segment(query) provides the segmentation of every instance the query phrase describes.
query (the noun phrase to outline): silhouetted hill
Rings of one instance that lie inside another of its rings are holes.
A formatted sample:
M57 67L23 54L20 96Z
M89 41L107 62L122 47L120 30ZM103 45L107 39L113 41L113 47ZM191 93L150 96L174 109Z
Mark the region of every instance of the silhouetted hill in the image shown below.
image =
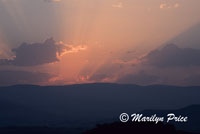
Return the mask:
M3 134L79 134L84 130L82 130L78 128L74 129L68 128L61 127L63 128L47 127L3 127L5 128L0 128L0 133Z
M165 116L165 118L168 113L175 113L173 114L178 115L187 116L188 118L188 122L184 123L179 123L171 122L169 123L173 123L177 128L182 130L186 129L192 131L200 132L200 114L199 116L200 110L200 105L193 105L179 109L175 110L145 110L142 112L144 115L148 115L157 114L159 116Z
M177 131L175 127L173 125L165 124L165 125L161 123L156 124L152 123L143 122L137 123L139 122L129 122L125 123L115 122L116 123L109 124L97 125L97 127L93 129L86 131L85 134L193 134L191 133L190 133L182 131Z
M78 127L89 128L100 122L104 122L118 120L119 115L123 112L129 113L133 113L147 109L175 109L193 104L200 104L200 87L182 87L161 85L143 86L123 84L94 83L96 84L86 84L62 86L46 86L24 85L20 85L4 87L0 87L0 126L35 126Z

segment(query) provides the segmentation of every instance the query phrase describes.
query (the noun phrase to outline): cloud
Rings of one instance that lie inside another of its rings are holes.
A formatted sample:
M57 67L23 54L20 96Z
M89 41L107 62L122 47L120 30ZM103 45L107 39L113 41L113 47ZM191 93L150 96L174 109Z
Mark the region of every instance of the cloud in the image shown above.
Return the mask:
M58 51L58 57L61 57L66 54L71 53L76 53L80 51L85 50L88 48L86 45L75 45L77 46L65 44L61 41L59 42L55 43L60 46L58 48L59 53Z
M141 61L139 59L135 59L127 61L125 61L117 59L118 60L113 60L112 63L114 64L127 65L132 65L133 66L139 64Z
M89 78L89 80L94 81L99 81L97 82L102 81L105 79L111 77L107 74L99 74L97 73L93 75Z
M40 84L49 80L52 76L46 73L34 72L18 71L0 71L0 85L3 86L11 85L22 84Z
M193 85L199 85L199 76L193 77L197 73L200 68L200 49L184 48L180 48L174 44L170 44L163 47L150 52L144 56L140 57L140 56L128 60L124 60L118 57L117 60L110 59L99 67L94 72L90 74L90 70L89 69L79 75L89 76L85 81L94 82L108 82L125 83L129 83L141 85L163 84L168 85L180 85L184 86ZM85 80L85 76L83 79ZM133 54L135 53L130 53Z
M164 48L155 50L150 52L150 53L143 58L144 62L144 64L152 65L158 67L165 67L163 68L170 67L183 67L196 66L200 66L200 51L199 49L185 48L180 48L173 44L168 44L170 45L166 45Z
M166 5L168 4L162 3L164 4L160 4L160 9L162 9L168 6Z
M130 83L142 85L160 84L173 85L180 85L184 86L195 85L199 85L200 79L200 74L198 74L198 70L200 69L200 49L185 48L181 48L173 44L169 44L161 48L157 49L153 51L152 51L145 56L144 55L141 59L137 59L141 61L140 62L136 62L135 66L132 66L132 68L127 69L127 64L118 61L117 63L125 66L126 70L123 72L119 70L118 71L118 72L122 72L118 75L118 80L117 78L116 82L121 83ZM130 62L125 62L128 63Z
M89 75L88 79L89 81L102 82L112 82L115 78L117 74L116 72L120 70L121 70L122 67L119 63L119 65L107 63L106 63L101 66L91 74Z
M180 46L181 45L183 47L198 48L200 48L200 37L199 39L200 31L200 22L196 23L198 24L193 25L178 35L169 40L164 44L167 44L174 43Z
M174 3L174 8L179 8L180 6L179 2L178 4L177 2L175 5Z
M15 65L24 66L28 66L39 65L47 63L57 62L58 60L57 56L57 52L59 52L59 47L61 46L56 45L54 40L52 39L48 39L42 44L38 43L30 44L24 43L17 48L12 50L16 55L15 59L13 60L13 64Z
M147 72L141 71L135 74L129 74L119 78L117 81L119 83L132 83L140 85L148 85L157 83L159 79L159 77L155 75L146 73Z
M67 53L71 53L78 52L82 50L84 50L87 48L84 46L79 46L67 45L61 42L56 43L53 39L54 38L49 38L51 39L47 39L44 43L36 43L30 44L24 43L19 46L19 47L12 50L15 54L15 58L11 59L0 59L0 65L7 65L26 66L33 66L40 65L57 62L59 61L59 57L60 57Z
M160 5L160 9L166 9L175 8L179 8L180 6L180 4L179 3L169 4L165 3L161 3Z
M134 84L143 85L161 84L170 85L180 85L184 86L193 85L199 85L200 77L194 75L199 72L200 66L200 49L185 48L181 48L173 44L169 44L161 48L156 49L141 57L139 56L132 59L124 60L118 57L117 60L110 59L96 70L90 75L89 73L89 81L102 82L130 83ZM129 54L134 54L133 52Z
M114 4L111 6L114 8L123 8L123 3L121 2L118 3Z
M56 2L57 3L63 1L61 0L45 0L43 1L49 3Z

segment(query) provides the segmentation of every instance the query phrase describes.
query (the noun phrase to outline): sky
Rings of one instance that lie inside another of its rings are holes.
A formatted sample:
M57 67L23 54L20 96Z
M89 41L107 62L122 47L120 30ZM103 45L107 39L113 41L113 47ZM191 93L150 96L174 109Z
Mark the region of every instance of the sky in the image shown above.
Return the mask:
M197 85L200 79L198 59L199 55L198 34L199 31L192 30L192 39L189 35L187 40L195 40L193 44L189 43L182 45L186 38L180 38L176 46L172 45L162 46L167 42L172 43L176 42L177 37L192 27L199 28L200 18L199 14L200 10L200 0L33 0L0 0L0 70L1 74L0 79L0 85L27 84L52 85L57 85L96 82L108 82L133 83L145 85L150 84ZM171 62L172 56L177 57ZM193 49L184 49L182 46ZM188 61L183 60L187 57ZM160 61L166 61L162 64ZM174 72L178 73L174 76Z

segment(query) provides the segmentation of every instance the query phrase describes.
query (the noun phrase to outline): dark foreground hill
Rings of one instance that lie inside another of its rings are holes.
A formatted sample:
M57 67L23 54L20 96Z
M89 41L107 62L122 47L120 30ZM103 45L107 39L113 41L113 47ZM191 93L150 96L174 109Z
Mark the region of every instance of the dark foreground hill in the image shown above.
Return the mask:
M177 130L173 125L160 123L156 124L147 122L137 123L130 122L124 123L118 122L114 122L114 123L98 125L96 127L89 130L76 129L72 129L63 127L60 128L56 127L8 127L0 128L0 133L5 134L198 134L200 133L195 133L183 131L181 130Z
M166 114L172 113L178 116L180 116L180 115L185 117L186 116L188 117L188 121L185 123L178 123L173 121L171 122L170 123L175 125L177 129L186 129L192 132L200 132L200 105L193 105L179 109L173 110L145 110L142 112L140 112L147 116L155 114L158 116L166 117L168 115Z
M126 122L128 123L115 122L115 123L99 125L97 125L97 127L93 129L87 131L83 134L196 134L194 133L177 130L176 129L173 125L160 123L156 124L147 122L139 122L141 123L135 122Z
M7 126L33 126L68 127L78 127L89 128L100 122L104 122L118 120L119 116L122 112L133 113L147 109L178 109L193 104L200 104L200 87L187 87L165 86L160 85L146 86L129 85L111 84L106 84L102 83L100 84L83 84L79 85L57 86L45 86L23 85L4 87L0 87L0 126L4 127Z

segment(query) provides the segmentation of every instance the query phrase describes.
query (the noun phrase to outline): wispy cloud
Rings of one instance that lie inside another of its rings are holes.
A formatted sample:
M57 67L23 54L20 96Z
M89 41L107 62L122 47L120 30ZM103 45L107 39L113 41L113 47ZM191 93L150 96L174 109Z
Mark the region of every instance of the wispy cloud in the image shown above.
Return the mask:
M167 3L161 3L160 5L160 9L166 9L175 8L179 8L180 6L180 4L178 3L169 4Z
M112 7L115 8L123 8L124 7L122 2L118 2L120 3L113 4Z
M66 44L61 41L56 43L58 45L63 47L60 47L60 50L58 51L58 55L56 56L61 57L66 54L71 53L76 53L80 51L85 50L88 48L86 45L74 45Z
M63 0L44 0L44 2L50 3L53 2L57 2L55 3L60 2Z
M180 6L179 2L178 4L177 2L174 6L174 8L179 8Z
M166 3L162 3L161 5L160 3L160 9L166 8L167 6L167 4Z

